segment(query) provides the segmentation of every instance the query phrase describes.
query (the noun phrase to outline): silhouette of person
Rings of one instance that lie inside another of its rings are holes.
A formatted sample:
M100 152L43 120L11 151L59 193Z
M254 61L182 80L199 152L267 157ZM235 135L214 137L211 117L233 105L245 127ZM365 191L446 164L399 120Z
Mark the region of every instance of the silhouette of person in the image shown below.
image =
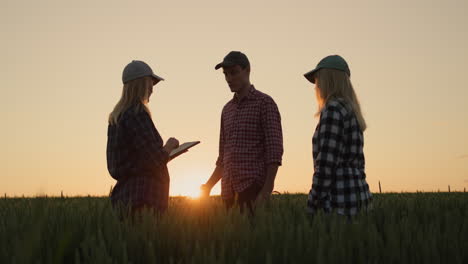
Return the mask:
M119 207L129 208L132 214L146 207L161 213L166 210L168 205L169 187L170 180L167 165L169 158L169 153L180 145L176 138L169 138L164 146L161 137L153 123L147 104L153 92L153 86L164 79L153 73L152 69L145 62L133 60L124 68L122 77L123 85L123 91L120 99L109 116L107 150L107 164L109 173L117 182L111 193L111 201L114 207Z
M232 51L224 57L223 61L215 66L216 70L222 68L227 83L234 96L222 109L219 145L219 153L216 163L216 168L207 182L201 186L202 196L208 196L213 186L221 179L221 196L227 208L231 208L235 204L235 197L242 213L246 206L252 216L254 211L253 207L255 201L268 199L272 192L277 171L282 162L283 146L281 119L277 105L270 96L257 90L250 82L250 63L246 55L238 51Z
M338 55L326 56L320 61L315 69L304 74L305 78L315 84L315 90L318 103L318 111L319 121L312 139L314 170L312 186L308 196L307 209L312 215L321 209L328 213L334 211L338 214L345 215L349 217L358 213L361 208L369 209L372 201L372 196L366 181L365 161L363 149L364 141L363 132L366 128L366 123L362 114L359 102L350 79L350 70L345 60Z

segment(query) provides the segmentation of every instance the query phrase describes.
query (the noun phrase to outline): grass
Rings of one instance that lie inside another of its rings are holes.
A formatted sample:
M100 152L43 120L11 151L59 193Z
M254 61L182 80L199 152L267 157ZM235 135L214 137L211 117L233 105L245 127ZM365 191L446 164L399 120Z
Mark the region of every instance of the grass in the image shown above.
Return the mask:
M253 220L235 210L226 211L219 196L202 201L179 197L171 198L168 212L160 217L145 213L139 222L126 221L120 222L111 207L108 197L58 198L12 198L0 199L0 263L307 263L468 263L468 193L407 193L403 194L374 194L374 211L356 217L352 223L347 223L343 217L318 214L313 220L305 212L306 194L291 194L275 195L270 203L258 209Z

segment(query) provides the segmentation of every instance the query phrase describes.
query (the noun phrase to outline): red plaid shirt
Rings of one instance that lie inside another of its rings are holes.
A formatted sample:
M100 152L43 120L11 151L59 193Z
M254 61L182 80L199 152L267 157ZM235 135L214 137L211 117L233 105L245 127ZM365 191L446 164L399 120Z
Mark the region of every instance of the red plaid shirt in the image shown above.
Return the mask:
M151 206L159 210L163 211L168 207L169 185L170 180L167 167L168 155L163 148L163 141L154 124L149 114L144 111L139 112L133 107L122 113L117 125L108 125L107 160L108 168L110 175L118 181L111 194L111 200L113 205L121 204L135 207L143 205Z
M277 105L271 97L257 90L252 85L249 92L242 100L238 99L237 95L225 105L222 112L219 148L219 155L216 164L223 167L222 188L221 194L223 199L228 199L233 198L235 192L239 193L255 183L261 186L265 183L266 171L267 165L273 163L281 165L283 152L283 145L281 119Z

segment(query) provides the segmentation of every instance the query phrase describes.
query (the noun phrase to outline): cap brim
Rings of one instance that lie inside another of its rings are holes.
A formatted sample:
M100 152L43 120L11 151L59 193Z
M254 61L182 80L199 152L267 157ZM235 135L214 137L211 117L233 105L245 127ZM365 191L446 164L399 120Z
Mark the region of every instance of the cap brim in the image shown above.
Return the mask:
M304 74L304 76L309 82L314 83L315 83L315 81L314 74L321 68L316 68Z
M159 81L164 81L165 79L153 73L151 76Z
M217 70L222 67L231 67L236 65L235 63L227 61L224 61L220 63L215 66L215 70Z

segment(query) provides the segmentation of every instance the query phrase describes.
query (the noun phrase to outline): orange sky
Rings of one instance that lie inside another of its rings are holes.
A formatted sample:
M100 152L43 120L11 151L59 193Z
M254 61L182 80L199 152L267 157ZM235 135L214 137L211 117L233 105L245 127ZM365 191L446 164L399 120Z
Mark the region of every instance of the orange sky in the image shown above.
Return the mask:
M220 114L223 106L232 96L221 72L215 71L214 66L231 50L241 50L249 57L252 67L251 79L256 88L272 96L278 104L282 117L285 153L277 178L275 189L282 192L309 192L312 176L311 137L317 121L313 116L317 107L312 85L302 77L303 73L313 68L322 57L331 54L340 54L348 61L352 73L351 78L361 103L368 126L365 136L366 169L371 190L377 193L379 179L384 191L446 190L449 184L453 190L463 190L468 184L468 90L465 79L468 57L468 3L463 1L354 1L229 1L83 1L66 3L62 1L2 1L0 12L1 44L1 107L0 193L10 195L64 194L73 195L104 195L115 182L108 174L105 159L107 116L119 98L121 91L121 73L124 66L134 58L148 62L166 81L158 84L149 105L156 125L164 139L174 135L183 142L197 140L203 142L169 164L172 195L194 195L212 172L217 156ZM218 184L213 193L220 193Z

